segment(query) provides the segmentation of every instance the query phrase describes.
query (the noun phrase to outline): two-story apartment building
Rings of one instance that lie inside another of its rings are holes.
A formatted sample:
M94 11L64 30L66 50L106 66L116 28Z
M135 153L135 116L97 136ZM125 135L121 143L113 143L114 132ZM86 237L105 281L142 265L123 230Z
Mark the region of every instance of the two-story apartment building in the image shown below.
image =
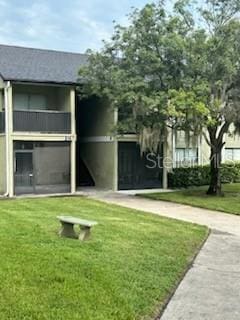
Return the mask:
M162 169L147 169L146 164L146 159L140 155L139 148L136 135L126 135L118 137L111 132L118 118L117 112L112 110L105 102L94 98L83 101L79 101L76 91L78 84L78 71L81 65L87 62L87 55L0 45L0 161L0 194L10 196L25 194L74 193L78 186L94 185L98 188L115 190L122 189L162 187Z
M87 100L80 100L77 94L78 78L78 71L81 65L87 63L87 55L0 45L0 195L11 196L25 194L74 193L79 186L95 186L99 188L112 190L127 189L139 189L159 187L167 188L167 172L175 166L189 161L193 164L207 163L209 156L209 149L204 140L200 138L189 146L185 142L184 133L170 132L168 140L164 142L159 155L159 159L140 154L137 135L132 134L117 135L113 133L113 127L117 123L119 115L117 111L110 108L106 102L93 97ZM240 160L240 140L237 136L227 137L223 158L229 160Z
M78 70L81 64L86 62L86 55L64 53L53 51L29 49L25 48L8 46L0 46L0 192L9 196L32 193L40 194L45 193L76 192L76 137L75 114L75 93Z

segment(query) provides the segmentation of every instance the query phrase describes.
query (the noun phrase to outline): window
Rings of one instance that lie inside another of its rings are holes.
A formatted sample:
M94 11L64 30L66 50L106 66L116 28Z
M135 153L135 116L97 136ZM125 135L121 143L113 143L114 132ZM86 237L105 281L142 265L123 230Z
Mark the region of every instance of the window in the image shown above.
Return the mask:
M225 151L225 161L240 161L240 148L226 148Z
M44 95L34 94L15 94L14 97L14 110L46 110L47 108L47 103L46 98Z
M34 94L35 95L30 95L29 98L29 109L36 110L46 110L47 108L46 97L44 95L40 95Z
M28 95L24 94L15 94L14 97L14 109L17 110L27 110L29 109L28 105L29 107L28 99Z
M179 165L187 163L190 164L197 164L198 162L198 149L196 148L176 148L175 153L175 161L176 165Z

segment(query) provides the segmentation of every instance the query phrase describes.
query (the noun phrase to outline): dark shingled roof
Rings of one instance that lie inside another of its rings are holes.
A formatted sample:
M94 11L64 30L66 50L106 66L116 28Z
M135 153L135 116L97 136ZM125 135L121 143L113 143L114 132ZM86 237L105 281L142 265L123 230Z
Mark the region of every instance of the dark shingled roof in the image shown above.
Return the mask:
M74 84L77 82L78 76L78 71L81 65L87 64L87 55L82 54L62 52L50 50L36 49L4 45L0 45L0 76L5 80L33 82L51 83Z

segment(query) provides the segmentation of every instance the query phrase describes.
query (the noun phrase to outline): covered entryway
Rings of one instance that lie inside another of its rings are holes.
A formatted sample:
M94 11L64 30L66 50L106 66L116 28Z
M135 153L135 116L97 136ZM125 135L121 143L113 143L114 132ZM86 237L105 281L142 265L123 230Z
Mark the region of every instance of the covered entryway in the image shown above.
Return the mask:
M16 195L27 194L40 194L63 193L70 193L70 143L66 142L36 142L16 141L14 144L14 187Z
M79 96L77 100L76 115L77 147L76 159L77 183L77 187L90 187L94 186L98 189L111 190L115 189L116 177L116 171L115 171L117 159L115 159L116 151L116 145L110 134L114 121L114 114L105 101L93 96L94 97L82 100Z
M77 174L77 180L76 180L78 188L79 187L90 187L95 186L95 183L87 167L81 157L79 153L79 149L78 147L77 154L77 170L76 168Z
M118 190L138 189L157 188L162 188L162 181L163 171L158 162L154 159L145 155L141 156L140 148L136 142L118 142ZM154 165L154 161L156 161L156 165Z

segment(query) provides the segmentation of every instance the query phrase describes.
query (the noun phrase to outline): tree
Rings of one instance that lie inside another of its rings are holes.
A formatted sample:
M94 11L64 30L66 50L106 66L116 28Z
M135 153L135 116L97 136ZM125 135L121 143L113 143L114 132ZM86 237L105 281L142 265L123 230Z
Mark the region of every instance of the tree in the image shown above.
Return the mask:
M234 124L236 132L239 131L240 125L240 33L240 23L236 16L240 11L240 1L211 0L207 0L204 8L199 11L204 25L206 29L194 28L188 38L188 42L186 64L188 67L188 72L184 75L185 80L181 89L177 92L173 91L171 99L172 112L175 117L176 123L180 122L179 127L184 125L187 130L194 130L197 132L202 132L211 150L210 164L211 166L211 179L209 188L207 193L211 195L222 194L220 172L224 142L224 136L228 133L232 124ZM184 100L189 102L184 106ZM186 15L183 9L181 14Z
M184 130L188 133L203 134L211 149L211 181L208 194L221 194L220 170L222 149L224 145L224 137L229 131L230 127L233 123L236 129L240 128L239 86L240 82L240 24L235 15L240 12L240 0L205 0L205 5L200 9L194 8L194 1L181 0L176 2L174 11L168 14L162 1L156 4L148 4L141 10L135 9L130 16L130 25L126 27L116 25L114 33L110 42L105 44L100 52L89 51L89 64L80 70L80 76L84 78L83 94L88 95L94 94L107 97L113 107L119 110L120 118L118 132L133 131L139 133L142 152L149 151L156 152L168 133L168 127L174 130Z

